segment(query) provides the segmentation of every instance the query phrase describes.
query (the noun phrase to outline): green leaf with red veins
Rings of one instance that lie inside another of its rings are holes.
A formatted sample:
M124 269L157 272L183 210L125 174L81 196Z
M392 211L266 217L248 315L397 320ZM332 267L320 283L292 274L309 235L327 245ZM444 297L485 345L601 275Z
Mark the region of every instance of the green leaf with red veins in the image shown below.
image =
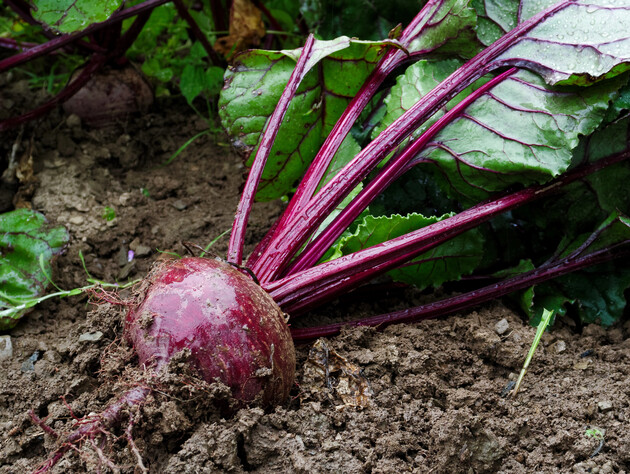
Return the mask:
M479 39L484 45L488 46L493 43L506 33L514 28L520 23L519 18L520 7L522 2L518 0L473 0L471 3L478 15L477 22L477 35Z
M419 25L420 33L406 46L409 53L420 52L424 53L431 52L448 53L467 58L474 56L482 47L476 36L475 30L477 22L477 15L474 9L469 6L470 0L445 0L436 3L434 11L426 23Z
M122 0L103 0L99 1L85 0L32 0L33 7L32 12L33 17L38 21L53 30L60 33L70 33L82 30L94 23L98 23L106 20L122 6Z
M341 114L374 67L387 43L381 42L360 42L343 37L332 41L317 41L309 65L311 69L305 76L290 105L280 128L266 165L257 195L257 200L270 200L278 198L290 192L309 164ZM246 52L238 56L225 75L226 84L220 98L219 113L222 123L232 138L234 145L252 158L261 132L274 109L295 65L295 58L299 51L276 52L257 50Z
M436 61L421 60L408 67L404 74L399 76L384 102L387 108L387 112L372 134L374 138L410 108L422 97L436 87L463 64L461 60L455 59ZM426 121L414 132L413 136L417 137L473 90L483 83L486 79L480 79L435 113L430 119Z
M630 1L626 0L607 1L603 0L578 0L570 3L541 22L496 60L498 64L518 65L536 71L550 84L566 84L587 85L597 80L613 77L630 68ZM520 20L525 20L544 7L537 2L522 2L527 9L523 8Z
M536 75L527 71L520 71L493 88L468 107L463 115L444 128L420 154L422 158L431 162L440 169L435 174L450 194L465 202L474 202L488 197L489 193L503 190L514 184L524 184L543 183L567 170L572 160L572 150L578 145L580 136L592 133L600 124L605 116L609 101L613 99L620 85L619 80L606 81L588 88L550 88Z
M48 277L51 272L51 262L54 256L59 254L66 246L69 236L65 228L50 226L42 214L26 209L20 209L0 215L0 311L19 305L29 299L42 295L48 284ZM15 326L23 311L6 318L0 318L0 330L5 330Z
M630 68L630 35L628 27L630 20L630 3L626 0L578 0L574 2L560 2L556 0L474 0L473 4L478 16L477 36L484 45L490 45L506 33L543 10L560 3L566 3L565 7L546 18L498 58L497 62L528 68L537 71L549 84L567 84L586 85L603 78L613 77Z

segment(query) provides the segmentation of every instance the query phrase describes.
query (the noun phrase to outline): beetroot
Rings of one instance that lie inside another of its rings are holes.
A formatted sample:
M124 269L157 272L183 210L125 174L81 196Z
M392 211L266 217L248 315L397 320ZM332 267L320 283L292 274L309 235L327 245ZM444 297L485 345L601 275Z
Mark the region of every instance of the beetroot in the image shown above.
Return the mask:
M185 258L170 262L157 269L151 276L144 300L129 312L126 321L126 332L138 355L140 364L157 371L164 367L174 355L185 350L190 352L188 360L198 371L201 377L210 382L217 380L231 388L234 397L244 404L255 400L265 406L285 401L293 384L296 361L294 347L284 314L273 300L257 283L234 267L222 261L200 258Z
M132 114L145 113L153 102L154 97L152 89L144 75L132 66L128 65L122 68L106 68L96 72L88 82L75 94L63 104L64 111L69 114L76 114L87 124L97 128L109 126L119 121L127 120ZM77 70L70 82L75 80L80 76L81 70Z

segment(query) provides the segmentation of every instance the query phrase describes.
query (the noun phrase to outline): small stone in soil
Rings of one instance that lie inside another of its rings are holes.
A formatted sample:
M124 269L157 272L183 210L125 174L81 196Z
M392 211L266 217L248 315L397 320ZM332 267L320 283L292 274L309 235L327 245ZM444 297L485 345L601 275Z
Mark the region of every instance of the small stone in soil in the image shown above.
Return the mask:
M151 254L152 249L148 246L144 245L140 244L142 245L138 245L135 251L136 257L145 257Z
M66 156L71 156L75 153L76 146L72 139L66 135L60 133L57 137L57 148L61 155Z
M135 252L135 256L138 257L144 257L150 255L152 250L151 247L139 243L138 239L133 239L135 240L130 243L129 248Z
M553 345L553 349L554 349L556 353L561 353L565 351L566 349L566 345L565 341L559 340Z
M611 401L605 400L603 401L599 401L597 404L598 408L600 412L605 413L613 409L613 405Z
M117 276L118 281L119 280L123 280L127 278L135 269L135 260L128 262L119 272Z
M588 368L592 362L592 360L590 359L586 359L575 363L573 367L575 369L580 370L584 370Z
M5 360L13 358L13 350L11 336L7 335L3 336L0 336L0 360Z
M509 329L509 325L508 320L504 318L495 324L495 328L494 326L495 331L498 335L502 335L506 333Z
M80 127L81 125L81 119L75 114L70 114L66 120L66 124L71 128L76 127Z
M99 340L103 337L103 333L100 331L96 331L94 332L88 332L84 333L79 337L79 341L82 342L87 341L91 342L95 342Z
M184 201L180 199L181 200L174 201L172 204L173 207L180 211L181 211L185 210L188 206Z
M21 370L23 372L29 372L34 370L34 366L35 362L39 359L40 352L37 350L33 352L33 353L27 360L22 363Z
M501 397L504 398L508 396L511 392L514 387L515 387L516 383L515 381L509 381L503 389L500 394Z
M116 260L119 267L123 267L127 265L129 263L128 260L128 250L125 246L121 246L116 256Z

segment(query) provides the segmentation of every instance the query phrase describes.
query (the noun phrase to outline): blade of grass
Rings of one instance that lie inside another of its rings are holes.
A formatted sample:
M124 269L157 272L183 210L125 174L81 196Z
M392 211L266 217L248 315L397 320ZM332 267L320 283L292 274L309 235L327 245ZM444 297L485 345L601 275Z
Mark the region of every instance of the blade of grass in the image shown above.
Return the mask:
M514 398L517 394L523 379L526 373L532 359L535 351L545 330L550 322L554 312L544 309L542 317L537 329L535 336L524 363L511 395Z
M213 239L204 249L204 251L198 256L203 257L204 257L206 253L208 253L210 248L220 239L224 236L230 232L230 230L226 230Z
M166 166L173 162L184 150L198 138L202 136L210 133L210 130L205 130L198 133L189 139L181 146L166 160L160 166Z

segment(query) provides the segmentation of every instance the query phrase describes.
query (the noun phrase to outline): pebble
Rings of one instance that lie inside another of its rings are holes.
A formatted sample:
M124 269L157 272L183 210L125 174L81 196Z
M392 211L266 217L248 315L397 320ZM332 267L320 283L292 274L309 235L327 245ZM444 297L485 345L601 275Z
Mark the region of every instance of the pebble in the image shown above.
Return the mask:
M184 201L180 199L181 200L177 200L172 203L172 206L178 210L181 211L185 210L188 206Z
M35 362L39 359L40 353L37 349L27 360L22 363L21 370L23 372L27 372L34 371L34 366Z
M103 337L103 333L100 331L96 331L94 332L87 332L82 334L79 338L79 342L83 342L87 341L90 342L94 342L98 341Z
M7 335L3 336L0 336L0 360L5 360L13 358L13 350L11 336Z
M125 206L129 205L132 199L132 197L131 193L123 193L119 195L118 200L120 205Z
M85 219L81 216L73 216L68 219L68 222L75 225L79 225L83 224Z
M608 400L598 401L597 405L600 412L605 413L613 409L613 405L611 401Z
M138 245L135 251L137 257L144 257L150 255L152 251L151 247L144 245Z
M584 370L588 368L593 361L590 359L582 359L584 360L575 363L573 367L575 369L580 370Z
M76 127L80 127L81 125L81 121L80 117L75 114L70 114L66 120L66 124L71 128Z
M71 156L75 153L76 146L72 139L65 135L61 134L57 136L57 148L62 156Z
M139 243L138 239L133 239L135 240L130 243L129 248L135 252L135 256L138 257L145 257L151 254L152 249L149 246Z
M123 280L127 278L135 269L135 260L129 261L126 265L121 268L117 276L118 281L119 280Z
M558 340L553 346L554 349L556 353L561 353L565 351L566 349L566 342L562 340Z
M502 335L506 333L509 329L509 325L508 320L504 318L495 324L495 328L494 326L495 331L498 335Z
M124 245L120 247L120 248L116 255L116 261L119 267L123 267L127 265L129 263L128 256L128 248Z

